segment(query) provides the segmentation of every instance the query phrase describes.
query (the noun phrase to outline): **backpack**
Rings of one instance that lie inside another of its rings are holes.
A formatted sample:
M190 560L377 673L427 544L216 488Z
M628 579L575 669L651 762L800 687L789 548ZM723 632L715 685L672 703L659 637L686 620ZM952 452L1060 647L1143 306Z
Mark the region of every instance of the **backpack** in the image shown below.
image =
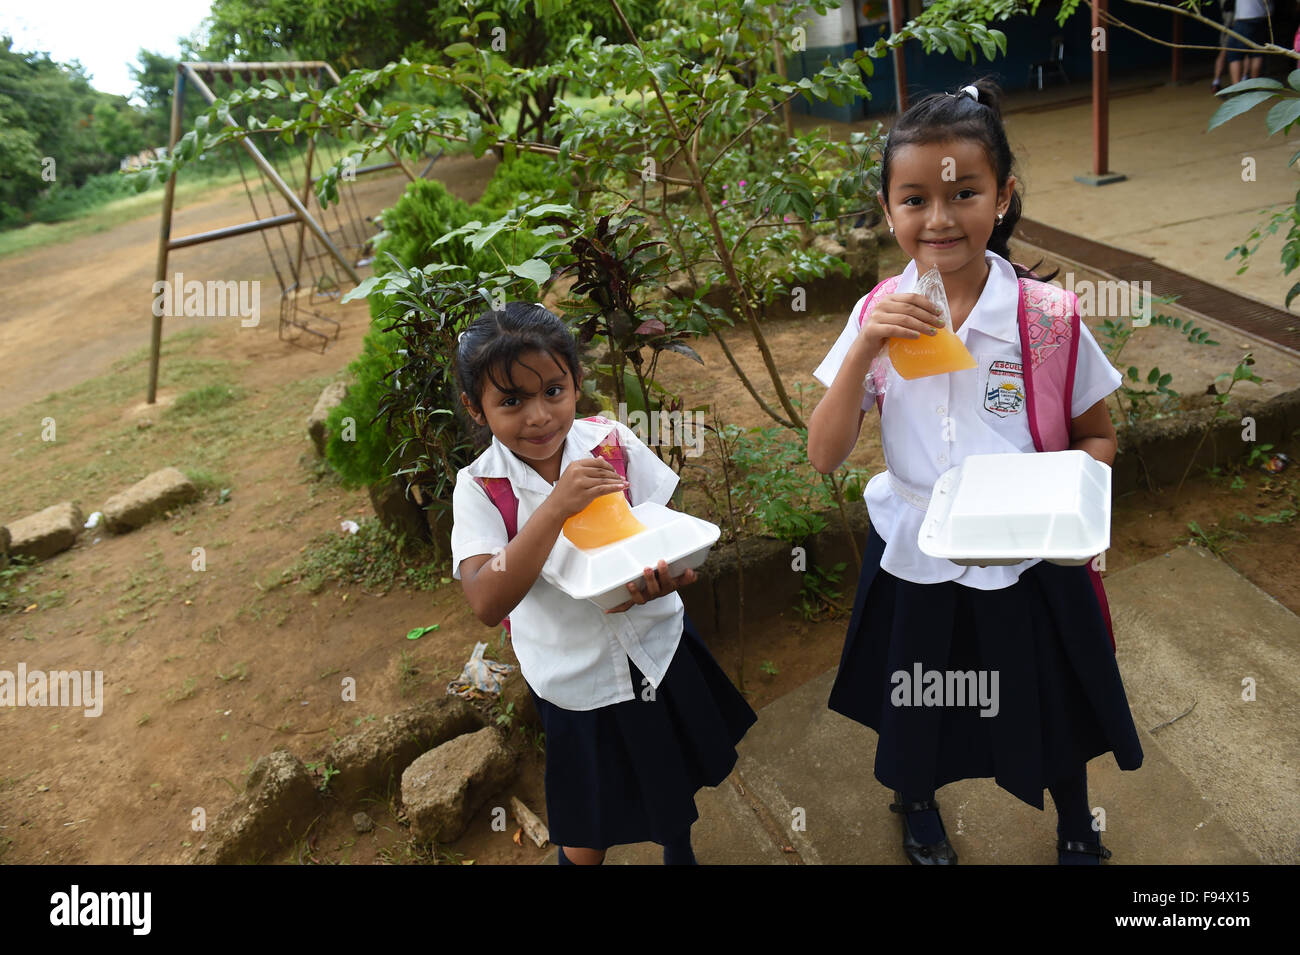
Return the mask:
M1071 402L1081 319L1076 294L1033 278L1019 278L1018 320L1026 396L1026 412L1036 452L1068 450L1071 416ZM1111 616L1101 577L1090 561L1088 573L1106 625L1113 652L1115 647ZM857 316L857 326L861 328L871 302L879 294L892 294L901 280L900 274L878 283L867 296ZM883 414L885 369L881 366L872 370L878 414Z
M502 517L509 541L516 537L518 518L518 499L508 479L503 477L474 477L475 481L482 487ZM626 455L615 426L591 452L594 456L603 458L611 464L620 478L627 480ZM593 423L606 422L610 420L600 415L581 419ZM511 633L508 616L501 622L507 633ZM631 506L630 488L625 488L622 492Z

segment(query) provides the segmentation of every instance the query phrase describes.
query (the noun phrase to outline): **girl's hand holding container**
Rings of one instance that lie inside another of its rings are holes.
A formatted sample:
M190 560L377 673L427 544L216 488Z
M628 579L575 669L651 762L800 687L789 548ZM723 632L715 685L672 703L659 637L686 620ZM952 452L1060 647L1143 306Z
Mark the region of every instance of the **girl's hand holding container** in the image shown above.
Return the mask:
M628 601L604 612L617 613L625 611L635 605L645 604L650 600L669 595L684 586L694 582L698 578L694 571L688 568L677 578L669 577L667 562L661 559L656 569L646 567L643 572L643 579L628 583L627 587L631 596Z
M860 337L875 356L886 338L918 338L923 334L935 335L939 329L945 327L938 306L924 296L916 293L896 293L878 297L872 304L871 310L862 326Z
M583 510L597 498L609 493L620 493L629 485L617 473L609 462L598 456L574 461L564 470L544 506L556 508L565 520Z

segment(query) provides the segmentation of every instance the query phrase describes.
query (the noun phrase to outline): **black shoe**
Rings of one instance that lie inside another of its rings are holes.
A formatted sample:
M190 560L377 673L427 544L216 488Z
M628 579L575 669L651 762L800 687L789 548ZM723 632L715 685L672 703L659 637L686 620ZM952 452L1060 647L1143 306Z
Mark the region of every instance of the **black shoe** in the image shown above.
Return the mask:
M903 803L901 793L894 791L895 802L890 805L890 811L903 814L903 849L910 863L916 865L954 865L958 863L957 854L948 840L940 817L940 827L945 836L938 842L933 844L923 844L914 838L907 822L907 813L931 810L938 812L939 806L933 799L920 802Z
M1062 839L1058 839L1058 853L1069 852L1094 855L1099 857L1099 861L1112 858L1112 852L1099 842L1095 844L1076 841L1069 841Z

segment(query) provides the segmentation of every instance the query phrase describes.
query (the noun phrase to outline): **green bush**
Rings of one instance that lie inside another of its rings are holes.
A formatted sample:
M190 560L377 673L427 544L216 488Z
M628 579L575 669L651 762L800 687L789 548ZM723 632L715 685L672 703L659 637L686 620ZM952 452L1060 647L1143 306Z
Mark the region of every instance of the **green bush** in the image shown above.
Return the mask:
M481 199L472 209L474 213L471 217L486 220L498 218L516 205L521 194L529 196L529 201L542 202L550 200L556 190L557 179L548 161L532 153L523 153L511 161L499 164ZM566 196L556 201L567 201Z
M545 162L522 157L498 166L482 200L472 207L449 193L439 181L421 179L408 185L401 199L383 214L384 231L376 247L376 274L381 274L394 267L390 254L405 268L423 268L436 262L467 266L473 279L480 272L499 272L503 259L512 265L528 259L544 240L527 232L512 235L503 233L478 252L458 238L434 247L435 240L475 219L486 223L506 214L520 193L534 194L541 201L549 197L554 177L544 173ZM396 436L387 433L383 420L373 422L381 399L392 384L384 378L401 363L402 338L393 331L382 331L396 306L392 298L377 293L370 296L371 327L364 340L361 355L348 366L352 381L347 398L331 412L326 425L330 436L325 454L346 488L358 488L383 482L405 463L388 459L393 448L410 433L402 431ZM341 423L345 417L354 420L355 440L345 440Z
M383 483L398 467L385 464L394 445L381 420L371 423L378 411L380 399L389 386L384 377L398 364L397 349L401 347L401 338L394 332L381 330L381 323L375 321L384 306L380 296L370 298L372 325L363 342L361 354L347 366L351 381L346 398L331 411L327 419L328 438L326 458L339 475L341 484L348 489ZM343 424L345 418L352 418L355 440L346 440Z

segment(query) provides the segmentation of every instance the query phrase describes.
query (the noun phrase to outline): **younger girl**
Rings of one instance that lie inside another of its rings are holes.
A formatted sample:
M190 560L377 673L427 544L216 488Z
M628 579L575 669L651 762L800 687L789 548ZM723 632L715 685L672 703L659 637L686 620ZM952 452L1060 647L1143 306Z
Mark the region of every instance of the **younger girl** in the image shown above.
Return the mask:
M1041 810L1046 787L1058 812L1058 863L1092 865L1109 856L1092 824L1086 779L1086 761L1109 751L1126 771L1141 766L1142 753L1113 653L1100 578L1088 568L1031 560L1008 566L967 567L923 554L916 543L934 481L969 455L1079 449L1110 465L1118 445L1104 400L1122 381L1078 316L1075 296L1034 279L1009 259L1008 241L1021 214L996 85L982 80L956 94L931 94L906 111L890 132L882 159L880 202L902 249L913 259L899 278L885 281L856 305L841 336L813 375L830 389L809 420L808 455L819 472L831 473L851 454L867 410L879 392L885 471L872 478L864 493L872 525L830 708L878 731L875 777L896 791L890 809L903 815L904 852L914 864L956 864L933 795L939 786L964 778L994 777L1000 787ZM934 266L942 277L956 334L977 361L976 368L905 381L894 371L867 378L885 338L915 339L943 324L928 299L912 292L918 276ZM931 671L983 673L999 698L994 705L918 705L899 679Z
M601 864L610 845L652 841L664 846L664 864L695 864L689 830L698 815L693 796L701 787L720 785L738 760L735 746L757 718L694 631L675 590L697 578L692 570L672 579L663 560L629 588L628 601L608 612L565 594L540 576L566 520L601 495L622 491L633 507L649 500L667 506L679 478L624 425L606 418L574 419L582 374L574 338L562 321L539 304L510 303L501 311L485 311L461 336L455 363L462 402L475 423L490 430L491 446L458 474L453 496L452 567L478 620L495 627L506 617L522 674L536 703L546 737L545 785L549 827L561 864Z

